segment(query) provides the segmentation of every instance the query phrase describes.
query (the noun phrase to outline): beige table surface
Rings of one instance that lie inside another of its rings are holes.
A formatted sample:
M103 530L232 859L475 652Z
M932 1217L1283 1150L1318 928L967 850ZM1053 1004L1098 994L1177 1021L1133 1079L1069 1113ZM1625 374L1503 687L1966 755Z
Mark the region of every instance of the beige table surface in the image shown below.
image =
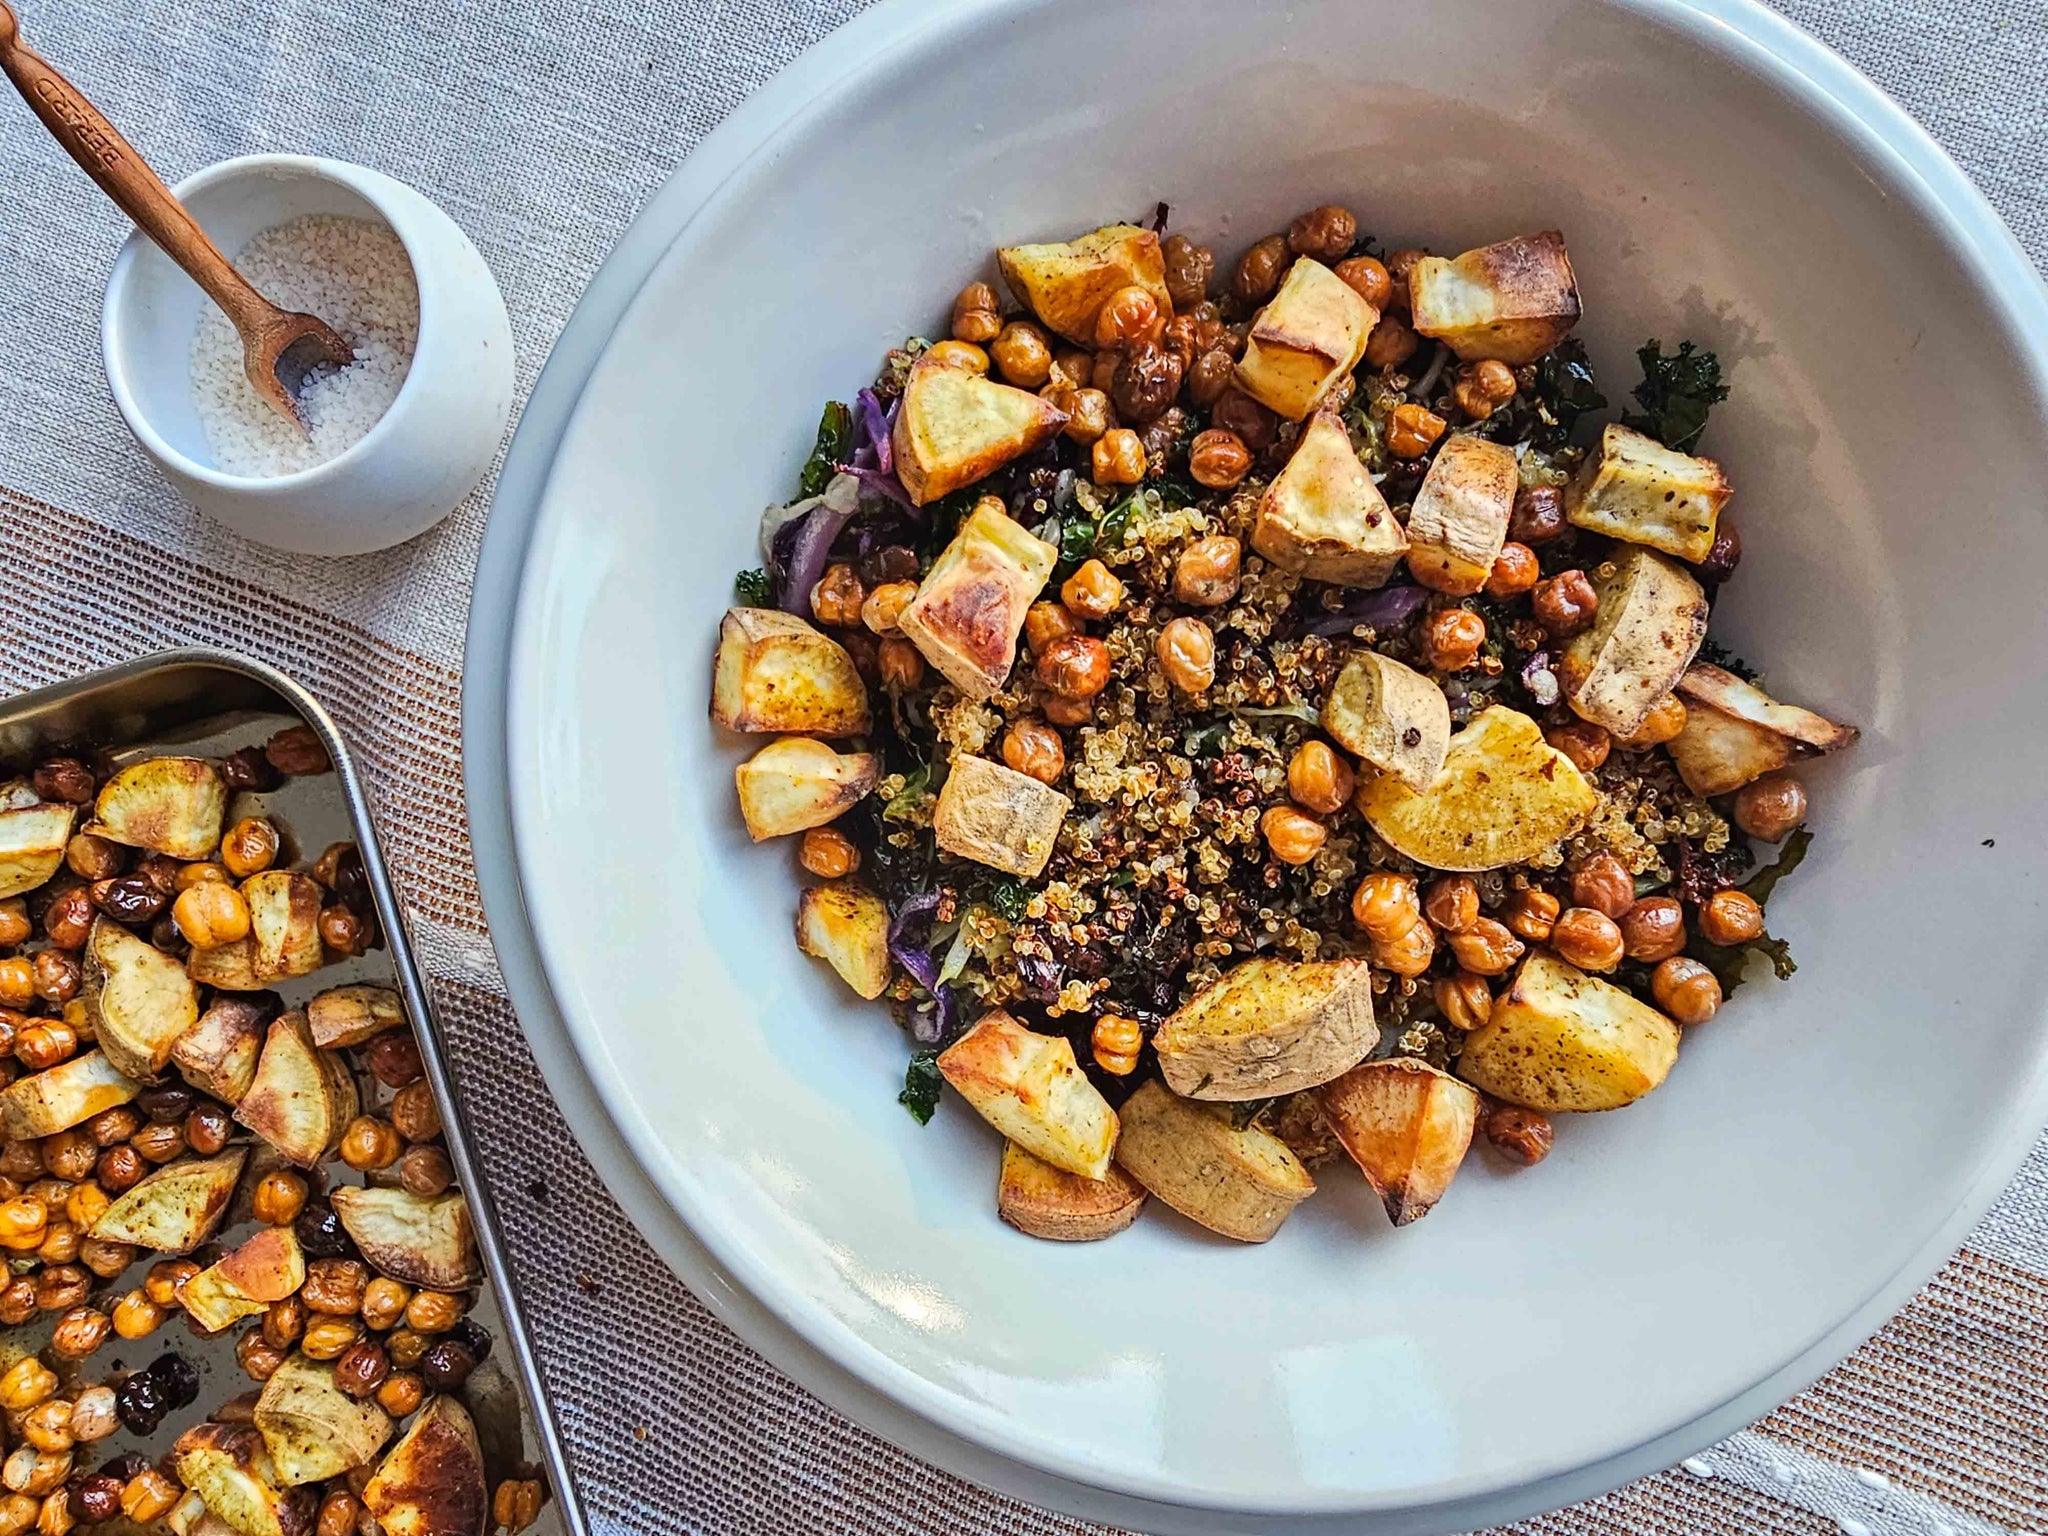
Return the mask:
M480 910L461 801L458 707L463 623L489 486L438 530L399 550L339 563L290 558L244 543L191 513L136 451L108 398L96 351L98 293L125 227L9 95L0 112L0 573L0 691L14 691L181 641L231 646L286 667L329 703L358 747L447 1027L587 1499L599 1529L772 1536L1091 1531L956 1481L864 1434L774 1371L714 1320L657 1262L604 1193L548 1099L505 1000ZM372 165L424 189L469 229L502 279L528 384L590 274L649 191L750 89L859 8L857 0L127 0L32 0L26 29L174 180L213 160L258 150L321 153ZM1989 1218L1898 1319L1813 1390L1691 1464L1517 1529L1544 1532L1847 1532L1851 1536L2048 1530L2048 1141ZM1850 57L1927 124L1997 205L2038 262L2048 263L2048 5L2041 0L1781 0L1781 9Z

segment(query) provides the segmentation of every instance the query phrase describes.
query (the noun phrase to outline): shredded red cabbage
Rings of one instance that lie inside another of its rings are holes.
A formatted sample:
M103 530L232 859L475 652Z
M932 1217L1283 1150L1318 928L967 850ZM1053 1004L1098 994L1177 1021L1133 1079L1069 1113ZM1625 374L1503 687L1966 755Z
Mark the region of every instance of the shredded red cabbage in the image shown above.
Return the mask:
M926 947L940 898L936 890L905 898L892 917L886 942L890 953L934 998L933 1006L911 1012L911 1031L914 1039L921 1045L933 1045L952 1036L959 1018L958 1000L952 985L938 982L939 962Z
M1309 635L1332 636L1347 634L1359 626L1366 626L1378 631L1396 629L1410 621L1427 602L1427 592L1416 586L1402 586L1381 589L1354 600L1343 608L1305 624L1302 632Z
M1552 659L1548 651L1537 651L1528 658L1520 671L1520 681L1533 700L1539 705L1547 707L1556 703L1560 695L1560 683L1553 669Z
M831 485L813 511L789 526L796 530L779 592L779 606L786 611L807 617L810 612L810 594L828 567L832 545L858 509L858 495L837 491ZM778 533L778 546L783 535Z

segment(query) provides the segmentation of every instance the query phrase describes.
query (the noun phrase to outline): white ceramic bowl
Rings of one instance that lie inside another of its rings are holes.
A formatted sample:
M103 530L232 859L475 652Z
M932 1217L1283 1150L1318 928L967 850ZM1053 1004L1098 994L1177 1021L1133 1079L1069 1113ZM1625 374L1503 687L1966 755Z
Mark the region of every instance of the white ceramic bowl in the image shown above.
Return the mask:
M292 474L263 478L224 472L213 459L190 386L193 339L208 298L141 232L130 233L113 267L103 308L103 355L114 398L136 439L197 508L248 537L282 549L318 555L351 555L387 547L421 533L447 515L482 478L501 442L514 394L513 341L502 296L481 254L452 218L412 188L368 168L313 157L260 154L224 162L197 173L173 189L230 259L255 234L308 214L337 214L383 223L402 240L419 285L420 319L417 349L400 391L385 414L363 438L329 462Z
M2048 303L2024 257L1950 163L1864 80L1759 7L1599 0L1395 7L1303 0L1280 14L1218 0L894 2L844 32L703 151L630 239L544 380L509 468L477 589L468 759L487 899L515 991L604 1168L667 1255L751 1337L821 1390L925 1454L1055 1504L1166 1531L1460 1529L1595 1491L1721 1435L1820 1372L1912 1292L1996 1193L2048 1111L2048 1045L2034 963L2048 921L2029 884L2047 849L2029 699L2048 655L2031 576L2048 554L2037 489L2048 475ZM763 503L786 494L822 398L847 395L905 329L933 327L997 240L1059 236L1166 198L1180 227L1235 248L1318 200L1345 201L1382 240L1453 248L1533 227L1565 229L1588 302L1583 334L1617 403L1646 335L1716 347L1735 385L1706 445L1729 466L1748 553L1715 626L1791 696L1863 725L1858 751L1811 774L1820 840L1773 914L1802 963L1793 985L1753 984L1691 1041L1670 1084L1627 1114L1572 1119L1541 1171L1508 1176L1475 1159L1427 1222L1396 1234L1341 1168L1267 1247L1231 1248L1158 1211L1110 1244L1062 1249L1010 1234L991 1213L996 1140L955 1101L924 1131L894 1105L903 1040L789 947L796 872L786 850L749 847L730 802L734 746L702 728L713 629Z

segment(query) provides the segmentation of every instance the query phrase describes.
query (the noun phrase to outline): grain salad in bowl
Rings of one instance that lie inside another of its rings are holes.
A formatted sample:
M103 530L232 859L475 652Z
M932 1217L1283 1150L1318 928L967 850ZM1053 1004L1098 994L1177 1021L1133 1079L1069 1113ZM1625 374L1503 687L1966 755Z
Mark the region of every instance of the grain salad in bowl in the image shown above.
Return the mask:
M763 519L763 567L742 573L719 635L711 711L717 725L774 737L735 768L741 812L754 839L801 838L797 942L865 998L886 1001L911 1039L903 1103L923 1121L948 1083L1003 1136L997 1209L1012 1226L1045 1239L1101 1239L1135 1221L1148 1194L1225 1237L1263 1242L1315 1188L1312 1168L1348 1157L1402 1225L1442 1198L1475 1137L1521 1165L1547 1155L1557 1115L1623 1108L1665 1081L1682 1043L1751 972L1794 970L1764 906L1808 846L1799 761L1848 746L1856 731L1779 700L1707 635L1714 601L1741 559L1723 466L1694 452L1724 387L1712 352L1645 344L1632 407L1615 419L1576 340L1581 293L1561 234L1519 235L1455 256L1379 248L1344 208L1322 206L1250 246L1232 266L1155 220L996 252L1004 289L973 281L954 300L948 337L906 341L851 403L828 405L795 499Z

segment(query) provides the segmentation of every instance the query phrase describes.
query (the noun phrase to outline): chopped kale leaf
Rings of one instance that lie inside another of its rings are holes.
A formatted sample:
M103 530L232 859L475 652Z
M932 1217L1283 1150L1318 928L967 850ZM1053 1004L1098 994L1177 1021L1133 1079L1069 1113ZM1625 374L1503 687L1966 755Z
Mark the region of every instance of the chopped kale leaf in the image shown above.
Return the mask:
M851 406L834 400L825 406L819 425L813 450L802 471L799 484L800 495L807 497L822 494L834 473L834 465L845 460L852 442L854 422Z
M741 605L751 607L765 607L771 604L771 582L767 572L757 568L737 572L734 583L735 598Z
M937 1064L938 1050L929 1048L914 1052L907 1065L903 1089L898 1100L921 1125L929 1122L939 1102L943 1079Z
M1683 342L1669 357L1662 353L1659 341L1653 338L1637 351L1645 379L1632 392L1643 413L1624 416L1624 424L1660 440L1670 449L1689 453L1703 433L1711 406L1729 397L1715 353L1697 350L1691 341Z
M1568 438L1580 418L1585 414L1602 409L1609 403L1599 390L1582 342L1571 337L1551 351L1537 364L1535 392L1555 421L1559 440Z
M1806 856L1812 840L1812 832L1800 827L1789 836L1775 861L1757 871L1739 888L1761 906L1767 902L1778 881L1798 867Z
M1755 682L1759 675L1755 669L1710 635L1701 645L1696 655L1696 660L1717 666L1745 681Z

